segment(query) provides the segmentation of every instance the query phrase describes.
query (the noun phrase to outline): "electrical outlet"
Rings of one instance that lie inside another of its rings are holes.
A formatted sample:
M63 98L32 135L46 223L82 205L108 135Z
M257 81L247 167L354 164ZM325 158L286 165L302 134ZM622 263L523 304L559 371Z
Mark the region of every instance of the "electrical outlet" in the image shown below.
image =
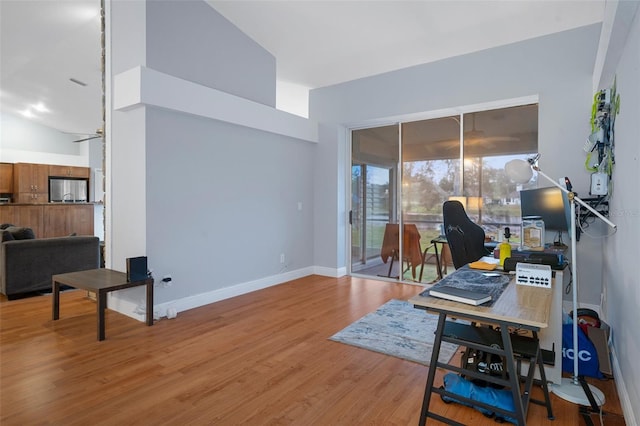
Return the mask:
M599 172L597 173L591 173L591 187L590 194L595 195L602 196L607 195L608 191L608 174Z
M169 274L165 275L164 276L161 281L163 286L166 287L168 287L172 285L172 279L171 275L167 275Z
M280 263L283 264L285 263L285 255L283 252L280 256Z

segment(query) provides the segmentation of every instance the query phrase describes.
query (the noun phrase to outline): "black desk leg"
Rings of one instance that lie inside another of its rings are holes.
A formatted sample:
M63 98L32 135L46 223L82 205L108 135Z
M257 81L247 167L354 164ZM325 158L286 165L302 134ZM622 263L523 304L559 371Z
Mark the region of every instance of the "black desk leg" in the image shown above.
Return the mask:
M151 282L146 284L146 322L148 326L153 325L154 309L154 296L153 289L154 283L152 279Z
M518 425L525 425L525 413L522 396L520 392L520 383L519 376L516 369L512 344L508 328L506 324L500 324L501 335L504 349L511 390L513 400L515 408L515 415Z
M544 367L542 352L537 332L533 331L533 337L537 342L537 363L541 380L545 403L547 410L548 419L552 420L556 419L553 414L546 375Z
M436 258L437 270L438 278L441 280L443 277L440 257L438 251L437 242L435 242L434 245L435 256Z
M52 319L54 320L58 320L59 318L59 307L60 293L60 285L57 281L53 281L52 288L52 295L53 299L52 306Z
M97 332L99 341L103 341L105 338L105 314L106 306L107 292L103 292L101 289L96 292L97 318Z
M440 312L432 350L432 355L428 372L428 377L424 394L419 425L425 425L428 414L431 395L436 372L444 327L445 326L446 314Z

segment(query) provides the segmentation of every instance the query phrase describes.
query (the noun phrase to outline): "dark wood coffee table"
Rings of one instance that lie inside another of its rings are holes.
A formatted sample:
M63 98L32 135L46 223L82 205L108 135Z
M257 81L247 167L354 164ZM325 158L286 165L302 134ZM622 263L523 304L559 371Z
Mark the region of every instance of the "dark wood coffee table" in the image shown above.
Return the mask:
M53 320L59 320L59 300L60 286L64 285L93 292L96 294L97 314L97 328L98 340L101 341L105 339L105 314L107 295L108 292L139 286L146 285L146 324L149 326L153 325L153 287L154 281L151 277L143 280L133 281L127 281L126 273L102 268L55 275L52 276L53 305L52 310Z

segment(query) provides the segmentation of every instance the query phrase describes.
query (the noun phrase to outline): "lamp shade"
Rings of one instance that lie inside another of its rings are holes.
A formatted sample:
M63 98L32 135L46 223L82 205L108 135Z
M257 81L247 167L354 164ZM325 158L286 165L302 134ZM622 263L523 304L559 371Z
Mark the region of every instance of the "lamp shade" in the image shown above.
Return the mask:
M513 181L517 183L522 184L529 182L533 176L533 172L530 163L524 160L519 159L515 159L510 161L505 164L505 171L508 177Z

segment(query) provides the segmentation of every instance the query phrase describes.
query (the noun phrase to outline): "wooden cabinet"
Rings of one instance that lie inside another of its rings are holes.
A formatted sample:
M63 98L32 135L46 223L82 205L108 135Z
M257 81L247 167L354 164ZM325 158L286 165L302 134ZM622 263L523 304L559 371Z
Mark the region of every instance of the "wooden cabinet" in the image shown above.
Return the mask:
M31 228L34 232L36 238L43 238L45 233L44 228L43 205L35 205L33 206L14 206L14 220L13 224L17 226L22 226Z
M13 166L13 184L14 202L19 203L29 203L36 204L48 202L48 185L49 165L26 163L15 163Z
M13 164L9 163L0 163L0 194L9 194L13 193Z
M94 235L94 206L90 204L84 204L80 205L74 204L69 205L59 204L51 205L0 205L0 224L4 223L8 223L19 226L32 228L37 238L46 238L68 236L74 233L77 235Z
M10 205L0 205L0 224L4 224L7 223L11 224L15 224L14 217L14 213L15 207Z
M9 223L16 226L31 228L34 232L36 238L42 238L44 235L43 205L35 205L31 206L27 205L2 205L0 208L0 224L5 223Z
M50 165L48 173L49 176L58 177L90 178L90 169L87 167L65 166L57 165Z
M44 238L66 236L76 233L76 235L94 235L94 205L74 205L54 204L54 205L44 205L44 225L45 231Z

